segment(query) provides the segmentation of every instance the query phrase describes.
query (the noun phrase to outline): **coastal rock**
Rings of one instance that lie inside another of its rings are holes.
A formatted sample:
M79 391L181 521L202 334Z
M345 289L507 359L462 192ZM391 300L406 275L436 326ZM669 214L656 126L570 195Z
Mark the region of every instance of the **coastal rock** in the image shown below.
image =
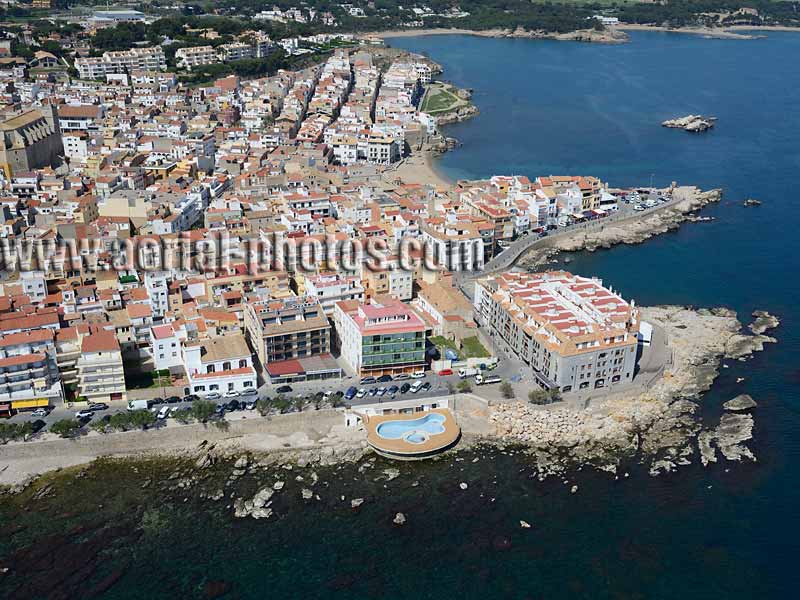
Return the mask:
M662 126L669 128L676 128L683 129L690 132L703 132L713 127L717 119L714 117L705 117L701 115L687 115L687 116L669 120L662 122Z
M301 491L301 495L304 500L308 500L312 498L313 497L313 493L310 489L304 488Z
M780 325L780 320L775 316L766 311L757 310L752 313L752 316L756 319L749 326L749 328L754 334L759 335L776 328Z
M198 469L205 469L210 467L214 465L216 461L215 457L210 453L205 453L199 457L195 462L195 467Z
M364 502L364 498L355 498L351 500L351 508L357 508L361 506Z
M741 394L723 404L723 408L729 411L745 411L756 407L758 405L749 394Z
M759 206L763 203L761 201L756 199L749 198L743 201L743 206L748 207Z
M722 455L727 459L733 461L741 461L744 457L754 461L756 456L742 443L751 439L754 422L753 417L748 414L725 414L720 418L720 423L714 432L716 443Z
M387 481L391 481L395 479L400 476L400 471L395 468L388 468L383 471Z
M403 525L405 524L407 520L405 516L402 512L397 512L393 520L394 525Z
M459 483L459 487L461 490L465 490L468 489L468 484L464 482Z
M530 529L531 527L530 523L524 520L520 520L519 522L521 527L526 529Z

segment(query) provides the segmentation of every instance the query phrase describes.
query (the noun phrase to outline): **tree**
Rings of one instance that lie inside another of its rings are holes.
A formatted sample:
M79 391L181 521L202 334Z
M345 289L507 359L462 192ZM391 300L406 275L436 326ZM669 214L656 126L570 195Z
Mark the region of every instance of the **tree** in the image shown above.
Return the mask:
M285 412L291 407L291 402L282 395L278 395L273 401L273 404L277 410L281 413Z
M100 433L107 433L110 428L110 420L103 420L102 419L91 422L89 426L91 430L96 431Z
M459 392L464 393L468 393L472 391L472 387L470 381L467 379L463 379L458 383L457 388Z
M63 438L68 438L76 436L81 428L81 423L74 419L62 419L53 424L50 428L51 432L61 436Z
M136 427L141 429L145 429L156 421L156 416L148 410L135 410L128 413L129 419L129 423L132 427Z
M502 395L504 399L510 399L515 397L514 389L510 383L506 381L503 381L500 386L500 390Z
M19 424L15 423L0 423L0 444L4 444L9 441L23 439L32 433L32 425L28 423Z
M256 409L262 417L268 415L272 408L270 400L268 398L259 399L256 403Z
M175 420L182 424L188 424L193 418L192 410L188 408L183 408L172 412L171 415Z
M528 392L528 399L532 404L543 405L561 401L561 396L560 391L556 388L546 390L544 389L535 389Z
M210 401L204 400L198 400L193 403L191 410L192 415L198 422L205 423L215 414L216 404Z

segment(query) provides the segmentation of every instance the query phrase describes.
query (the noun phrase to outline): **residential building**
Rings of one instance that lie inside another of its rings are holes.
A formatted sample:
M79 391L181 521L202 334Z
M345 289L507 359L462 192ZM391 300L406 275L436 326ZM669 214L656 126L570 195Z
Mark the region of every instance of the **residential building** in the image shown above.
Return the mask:
M632 381L637 361L637 338L640 326L640 315L633 302L629 303L597 279L574 275L564 271L540 273L505 273L497 277L475 282L474 312L477 323L487 329L494 344L503 344L529 367L534 380L543 388L567 391L612 387Z
M103 329L97 329L83 336L80 344L81 354L76 364L78 373L77 396L91 402L122 400L127 399L122 355L120 345L114 332Z

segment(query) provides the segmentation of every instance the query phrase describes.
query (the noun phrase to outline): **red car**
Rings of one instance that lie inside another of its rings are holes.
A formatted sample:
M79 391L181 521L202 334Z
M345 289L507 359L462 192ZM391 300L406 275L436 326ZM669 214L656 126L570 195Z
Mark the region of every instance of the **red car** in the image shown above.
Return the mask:
M438 372L439 377L440 376L449 376L454 374L453 370L451 369L444 369Z

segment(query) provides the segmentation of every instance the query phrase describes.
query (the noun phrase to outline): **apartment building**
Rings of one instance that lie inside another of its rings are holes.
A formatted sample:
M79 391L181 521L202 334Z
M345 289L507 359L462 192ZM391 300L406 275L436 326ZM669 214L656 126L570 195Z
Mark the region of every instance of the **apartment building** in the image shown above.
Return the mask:
M505 273L497 277L475 282L474 315L479 325L486 327L493 342L505 345L529 367L535 381L543 388L569 391L612 387L632 380L637 362L637 337L641 323L638 309L608 288L598 279L579 276L563 271L542 273Z
M365 291L360 279L356 276L349 276L338 273L325 273L317 275L309 275L304 277L304 292L307 296L317 298L326 316L333 317L336 303L345 300L363 300Z
M0 336L0 413L51 405L63 402L63 390L56 360L55 337L54 332L48 329L36 330Z
M77 385L77 395L91 402L104 402L116 400L125 400L127 396L126 390L122 355L119 342L114 332L103 329L99 329L83 336L80 345L81 354L77 361L78 380Z
M178 49L175 54L177 67L191 70L196 67L215 63L219 60L215 49L211 46L201 46L182 48Z
M122 51L106 52L100 57L79 58L75 60L75 66L81 79L102 79L108 74L113 74L129 72L136 70L147 71L166 71L166 60L162 47L157 47L138 48Z
M344 301L337 303L334 319L342 358L353 373L359 376L407 373L422 369L425 365L426 324L409 306L394 298L381 295L366 302Z
M263 369L270 363L330 353L331 326L319 301L309 296L249 302L244 303L244 323L249 342L254 349Z

